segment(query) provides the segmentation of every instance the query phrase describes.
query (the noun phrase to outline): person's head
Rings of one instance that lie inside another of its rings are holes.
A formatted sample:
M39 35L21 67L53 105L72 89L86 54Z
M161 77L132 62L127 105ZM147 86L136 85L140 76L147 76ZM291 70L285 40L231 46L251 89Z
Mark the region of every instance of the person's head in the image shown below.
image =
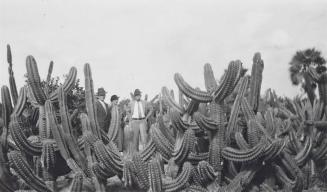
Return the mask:
M135 89L134 94L134 96L135 100L140 101L141 97L141 91L139 89Z
M117 105L118 103L119 97L116 95L112 95L110 100L112 104Z
M106 96L106 90L105 92L104 88L99 88L97 94L98 99L102 101L104 101L104 100Z

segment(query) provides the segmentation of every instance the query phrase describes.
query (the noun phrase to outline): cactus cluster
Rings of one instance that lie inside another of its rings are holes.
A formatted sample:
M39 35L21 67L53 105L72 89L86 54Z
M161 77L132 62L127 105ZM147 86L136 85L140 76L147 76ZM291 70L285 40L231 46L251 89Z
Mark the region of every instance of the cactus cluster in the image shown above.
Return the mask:
M327 135L325 75L311 74L318 83L321 97L312 103L307 99L298 99L278 98L270 92L265 98L260 97L262 74L264 65L259 52L254 55L251 74L247 74L240 60L230 62L223 76L217 80L210 64L204 64L204 79L206 91L194 88L185 81L181 74L176 73L174 79L179 89L178 102L174 99L174 93L164 86L161 91L159 116L149 131L149 138L145 148L138 152L130 151L120 154L115 143L120 123L118 107L111 108L112 118L108 134L100 129L98 124L92 75L90 63L84 66L86 111L69 108L66 96L72 89L76 81L77 71L75 67L71 68L65 81L57 90L52 91L46 86L41 86L41 80L36 61L33 56L28 56L26 60L28 83L17 92L12 66L12 54L8 45L9 80L10 88L2 85L1 94L3 126L1 130L0 144L0 191L8 192L21 191L55 192L60 191L107 191L107 179L117 176L122 182L124 187L144 191L160 192L189 191L241 191L327 191ZM171 127L167 127L163 120L162 104L168 107L166 114L171 122ZM53 63L51 61L46 82L51 78ZM72 121L76 117L80 122L76 128ZM79 129L82 134L74 134L73 129ZM26 116L28 107L33 109Z

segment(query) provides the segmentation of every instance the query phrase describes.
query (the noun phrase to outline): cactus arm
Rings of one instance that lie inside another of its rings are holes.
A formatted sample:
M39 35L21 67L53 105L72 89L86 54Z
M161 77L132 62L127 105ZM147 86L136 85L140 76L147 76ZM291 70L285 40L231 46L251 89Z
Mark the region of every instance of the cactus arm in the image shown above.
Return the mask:
M85 84L85 90L86 110L89 118L92 131L92 132L96 137L101 138L101 134L99 128L97 117L96 103L93 85L93 81L91 71L90 65L89 64L85 64L84 66Z
M313 148L313 140L310 138L312 137L306 136L305 142L303 147L299 152L294 158L294 159L296 162L298 166L303 166L308 160L310 154Z
M41 83L41 82L37 66L37 64L33 56L32 57L31 55L26 58L26 64L28 79L28 83L36 100L39 105L44 105L45 101L46 101L46 97L45 93L42 88Z
M108 178L115 176L115 174L114 174L107 169L99 163L93 163L92 168L92 169L94 173L99 179L100 180L106 180Z
M296 180L292 180L292 179L288 177L284 170L279 166L275 164L272 165L272 166L274 169L275 175L276 173L276 178L281 182L284 184L282 185L292 188L295 186L296 182Z
M245 117L246 122L247 122L252 119L255 119L256 118L253 110L245 97L243 97L241 101L241 110L243 113Z
M171 181L165 182L163 182L163 186L162 187L164 191L168 192L181 191L187 184L190 178L191 173L193 168L191 164L189 162L185 162L183 166L182 171L177 177L177 178Z
M71 67L66 79L65 80L62 86L65 93L67 93L73 89L75 85L77 76L77 71L76 67ZM56 90L50 94L49 98L52 102L57 101L58 97L58 89Z
M195 124L193 123L188 123L184 121L181 117L179 112L176 111L172 111L170 114L171 121L172 123L172 127L180 132L184 132L188 129L190 129L188 128L195 130L193 131L198 131L196 130L200 128Z
M327 140L326 136L325 136L321 143L321 145L316 147L313 151L312 154L313 159L317 161L318 161L324 158L327 153Z
M211 93L215 90L217 89L218 85L216 80L212 69L210 64L208 63L207 62L204 66L204 76L205 86L208 92Z
M143 160L141 155L138 153L137 153L133 155L132 160L135 168L136 174L137 177L140 183L140 188L143 189L147 189L149 188L148 167L148 163Z
M110 140L116 141L118 137L118 133L121 126L120 122L121 122L120 114L119 111L118 106L112 106L111 111L111 117L109 129L107 136L108 136Z
M252 165L253 166L248 166L242 171L238 173L228 185L223 187L224 190L227 191L244 191L244 190L253 179L258 171L259 169L259 167Z
M197 170L202 180L202 183L209 183L213 182L216 178L217 176L217 172L215 172L214 168L206 161L200 161L197 166Z
M45 92L47 96L49 93L49 86L50 82L53 69L53 61L50 61L49 67L48 70L47 79L46 77Z
M123 171L123 165L122 161L113 155L113 153L110 148L108 148L104 145L102 141L98 140L94 143L94 151L97 157L103 165L113 173L117 174L118 175L122 175Z
M47 120L47 122L51 130L51 132L53 136L56 141L60 153L64 159L69 159L70 157L67 145L65 141L64 140L64 133L61 127L61 125L58 125L57 121L53 107L52 103L48 100L47 100L45 104L45 108Z
M124 186L127 187L132 187L134 182L138 183L137 180L135 173L136 172L133 166L133 162L131 160L127 159L125 160L124 161L123 174Z
M39 192L51 192L51 190L47 188L44 182L34 174L32 170L29 166L27 162L25 161L20 153L21 152L13 151L8 154L8 156L9 160L11 164L11 165L15 171L26 183L28 185L32 188Z
M9 90L7 86L2 86L1 89L2 110L2 114L3 126L1 136L1 143L5 150L6 148L7 150L7 146L8 128L10 120L10 116L13 110L11 101L10 96Z
M162 95L165 102L172 108L182 114L186 111L185 110L182 105L177 103L171 96L169 93L169 90L165 87L163 87L162 90Z
M9 192L13 192L15 189L16 184L17 186L17 182L14 178L10 171L9 163L8 162L8 158L3 151L3 147L1 146L0 146L0 191Z
M26 136L24 134L22 126L23 123L20 120L16 115L12 115L10 124L9 126L12 137L16 144L20 150L25 152L33 156L34 155L40 155L42 152L42 144L40 143L31 143L31 142L27 140Z
M17 100L17 102L13 110L13 114L14 113L18 116L19 116L24 112L22 111L26 108L25 107L27 100L27 87L22 87L20 90L19 96Z
M204 130L212 131L216 131L219 127L219 123L214 120L210 118L205 117L205 116L198 112L194 113L193 117L198 126Z
M77 173L76 175L75 173L70 189L70 191L75 192L82 192L83 186L83 175L81 173Z
M301 146L300 141L299 143L297 136L296 138L295 131L293 130L289 132L289 141L291 145L291 146L294 150L294 151L298 152L300 150Z
M247 135L249 144L253 147L254 146L258 144L256 143L259 143L261 137L263 136L268 139L271 140L269 135L264 127L256 120L249 120L247 124L248 129L247 130Z
M319 79L318 82L318 89L320 100L322 100L323 104L326 105L327 103L327 74L325 73L323 73Z
M73 157L79 165L83 170L86 170L87 164L85 160L85 158L81 151L80 151L78 146L77 141L72 132L72 128L68 113L67 104L67 98L65 93L63 89L63 87L59 87L58 93L58 97L60 109L61 122L63 130L65 135L64 136L68 148L72 154Z
M193 130L190 129L186 131L183 136L180 134L178 134L174 150L173 155L172 153L175 162L176 164L181 165L186 159L189 154L193 148L195 144L195 140L196 140Z
M241 132L237 132L236 131L235 136L236 143L241 150L246 150L250 148L251 148L251 147L244 138Z
M155 158L151 160L148 165L149 175L150 190L153 192L161 192L162 190L163 185L162 180L162 171L161 169L159 160L156 158Z
M39 117L38 124L39 130L39 134L41 138L42 139L46 139L47 137L47 125L46 118L45 107L40 105L39 108Z
M7 44L7 61L9 65L8 69L9 75L9 80L10 88L13 104L14 105L16 105L18 97L18 91L17 91L15 79L12 67L12 58L11 49L9 44Z
M277 129L275 123L275 118L273 113L273 109L272 108L268 108L268 110L267 110L265 115L266 123L266 129L268 133L271 137L275 137L276 131Z
M175 82L178 87L183 93L184 94L188 97L192 99L201 103L205 103L210 102L212 101L212 97L209 93L199 90L193 88L186 82L185 82L183 78L180 74L176 73L174 76L174 78Z
M256 52L253 58L253 62L251 74L250 87L250 91L248 96L248 100L251 107L254 112L256 113L258 109L260 96L261 87L262 79L262 75L264 67L264 63L262 59L261 58L261 54Z
M157 150L163 157L165 161L168 161L171 157L174 150L174 146L172 142L171 144L168 139L163 135L158 127L158 124L150 129L150 135L152 139L152 140L155 144Z
M196 164L201 161L207 161L209 157L209 153L208 152L204 152L200 153L190 152L187 158L188 162L189 160L193 165L193 161Z
M199 105L200 103L192 99L190 103L188 105L186 109L186 113L188 116L192 116L194 113L194 112L198 111Z
M226 71L225 77L222 81L217 89L212 93L213 95L213 99L214 99L216 103L220 103L230 94L231 94L235 87L241 76L240 75L242 68L242 63L239 61L233 61L229 64L228 68L227 73Z
M143 161L147 161L152 157L156 150L155 144L154 142L150 137L150 141L147 144L143 151L140 152L140 154L142 158Z
M222 151L225 146L225 126L220 126L217 132L213 133L212 137L210 141L209 150L209 161L210 165L214 168L214 170L218 172L217 178L216 181L219 185L221 183L223 175L223 165L224 163L222 155Z
M275 139L272 143L268 145L264 151L263 157L264 155L264 161L271 161L278 157L284 149L286 145L286 143L284 139Z
M163 121L163 116L159 116L161 117L158 117L158 127L160 131L160 132L163 136L163 137L167 139L170 144L174 145L175 141L175 139L173 133L169 130L170 129L166 127Z
M227 143L230 143L231 141L231 137L233 133L236 126L238 114L239 114L241 100L243 96L247 86L248 82L248 78L246 77L242 77L240 80L240 85L239 90L233 105L230 117L226 130L226 139Z
M245 150L241 150L235 149L231 147L227 147L222 150L222 154L225 159L228 160L235 162L251 162L255 161L263 155L263 152L266 146L266 144L263 139L260 143L258 143L255 147Z
M302 191L303 189L304 177L303 173L299 167L297 165L294 159L290 155L285 153L286 152L282 152L280 156L281 156L281 161L288 172L290 172L293 177L294 178L296 179L296 183L292 190L295 192L296 191Z

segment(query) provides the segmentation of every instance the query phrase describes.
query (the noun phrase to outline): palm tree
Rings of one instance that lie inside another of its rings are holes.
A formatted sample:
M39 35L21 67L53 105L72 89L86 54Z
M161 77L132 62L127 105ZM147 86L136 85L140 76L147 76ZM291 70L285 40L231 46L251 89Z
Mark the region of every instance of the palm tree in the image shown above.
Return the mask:
M315 90L317 86L317 84L309 73L309 70L314 70L319 74L321 74L326 71L326 67L324 66L326 62L326 60L321 56L321 52L315 49L316 48L312 48L310 49L302 50L296 52L289 64L291 65L289 69L290 75L291 80L293 85L301 85L304 90L307 94L307 95L312 104L316 96L315 95Z

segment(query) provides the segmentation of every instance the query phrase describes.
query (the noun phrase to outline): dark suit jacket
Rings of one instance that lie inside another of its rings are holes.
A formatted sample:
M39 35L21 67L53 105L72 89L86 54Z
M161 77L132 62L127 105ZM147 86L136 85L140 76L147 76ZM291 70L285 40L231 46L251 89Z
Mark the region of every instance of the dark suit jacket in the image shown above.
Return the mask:
M96 103L97 107L97 118L100 128L104 130L106 133L108 132L111 118L111 113L109 107L107 103L105 103L106 108L106 112L104 109L102 105L98 99Z

